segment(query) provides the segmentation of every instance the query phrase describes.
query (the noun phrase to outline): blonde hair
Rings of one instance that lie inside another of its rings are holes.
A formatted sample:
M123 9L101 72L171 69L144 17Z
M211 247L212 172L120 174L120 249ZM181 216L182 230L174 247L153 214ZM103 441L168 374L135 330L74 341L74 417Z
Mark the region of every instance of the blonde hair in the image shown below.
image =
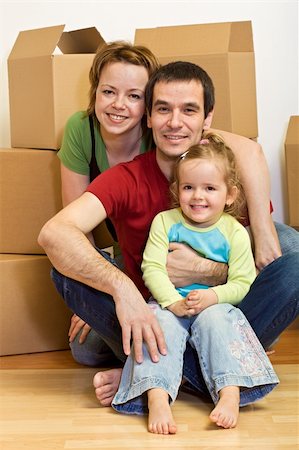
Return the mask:
M173 181L170 186L170 190L172 198L172 203L173 207L179 207L179 171L181 166L185 161L198 159L219 160L222 164L224 179L229 193L235 185L239 191L234 202L230 205L225 205L224 211L239 220L243 219L246 203L244 191L239 179L234 152L225 143L223 139L218 135L214 133L207 133L200 143L191 147L182 155L177 160L174 168L173 177Z
M156 57L146 46L134 45L126 41L113 41L115 42L106 43L98 49L94 58L92 66L89 73L90 86L89 95L89 105L87 109L87 114L95 116L95 109L96 93L98 86L100 77L103 69L107 64L115 62L122 62L139 66L145 67L148 73L149 78L160 66Z

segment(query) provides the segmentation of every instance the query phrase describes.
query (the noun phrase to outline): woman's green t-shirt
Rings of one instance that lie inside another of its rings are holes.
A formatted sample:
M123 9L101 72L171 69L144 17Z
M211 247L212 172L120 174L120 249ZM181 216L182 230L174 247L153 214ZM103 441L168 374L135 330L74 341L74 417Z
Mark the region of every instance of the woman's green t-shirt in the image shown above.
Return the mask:
M69 169L79 174L85 175L89 175L90 169L89 165L91 160L92 148L91 134L90 130L89 119L87 113L83 111L79 111L72 115L68 120L65 127L64 134L61 147L57 154L63 165ZM96 159L100 172L105 172L109 167L105 145L102 138L99 127L95 126L94 128L95 138L95 151ZM151 130L149 130L142 138L140 148L140 154L145 152L153 148L153 143Z

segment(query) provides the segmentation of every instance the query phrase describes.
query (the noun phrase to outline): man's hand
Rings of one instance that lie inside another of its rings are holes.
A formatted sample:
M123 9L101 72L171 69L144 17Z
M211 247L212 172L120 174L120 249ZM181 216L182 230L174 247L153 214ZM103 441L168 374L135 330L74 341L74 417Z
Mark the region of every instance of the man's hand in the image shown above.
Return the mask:
M166 266L169 278L176 287L183 287L192 284L197 283L205 285L214 286L226 283L227 279L228 267L226 264L212 261L198 255L196 251L191 248L186 244L172 242L169 246L170 253L168 253Z
M73 342L73 341L81 329L82 331L79 339L79 343L82 344L85 340L87 336L91 329L91 327L87 324L75 314L74 314L71 319L71 323L68 334L69 338L69 342Z
M276 231L272 233L268 230L264 233L257 233L254 237L254 255L256 267L260 271L269 264L273 262L273 261L281 256L281 251L279 242L277 236Z
M147 346L151 358L153 362L159 361L159 354L166 355L167 351L164 336L156 317L134 285L130 289L129 285L126 285L126 292L118 293L114 298L117 316L122 329L122 337L124 353L130 355L131 339L133 343L136 362L142 363L143 357L142 345L144 341Z
M173 242L169 246L169 251L167 259L167 269L168 275L172 283L177 287L183 287L197 282L196 263L197 259L201 257L191 248L185 244Z

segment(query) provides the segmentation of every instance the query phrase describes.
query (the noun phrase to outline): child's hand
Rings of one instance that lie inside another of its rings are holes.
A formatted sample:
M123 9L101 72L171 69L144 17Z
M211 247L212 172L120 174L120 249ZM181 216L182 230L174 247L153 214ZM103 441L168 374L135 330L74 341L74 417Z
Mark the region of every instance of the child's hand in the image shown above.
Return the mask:
M176 316L181 317L186 316L190 316L189 310L187 306L186 301L185 299L182 299L168 306L167 309L174 313Z
M185 300L186 305L187 309L187 315L191 316L195 315L199 313L208 307L218 303L218 299L216 293L211 289L198 289L190 292L187 296Z

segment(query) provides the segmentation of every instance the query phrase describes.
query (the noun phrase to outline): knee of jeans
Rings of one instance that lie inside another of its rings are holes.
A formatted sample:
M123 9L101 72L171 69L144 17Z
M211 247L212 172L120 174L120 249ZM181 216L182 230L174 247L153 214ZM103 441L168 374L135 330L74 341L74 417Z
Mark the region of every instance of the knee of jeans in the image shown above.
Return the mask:
M275 225L279 240L282 252L284 255L289 253L298 252L299 252L299 233L293 228L285 224L275 222Z
M288 290L292 285L298 290L298 278L299 256L299 251L295 251L288 253L284 254L279 258L274 261L268 266L266 266L264 270L273 270L273 272L277 278L277 280L283 280L285 286L288 286Z
M56 288L56 289L63 298L63 275L61 275L53 266L50 271L50 276Z
M109 356L105 354L101 354L95 351L93 352L86 348L87 347L83 344L78 344L80 343L76 340L69 344L70 346L71 351L73 359L78 363L84 365L92 367L95 367L100 365L106 362L109 358Z
M207 308L200 313L197 318L196 322L202 326L206 329L210 327L214 328L216 323L220 326L221 322L229 317L230 313L236 311L236 309L233 305L226 303L213 305Z

